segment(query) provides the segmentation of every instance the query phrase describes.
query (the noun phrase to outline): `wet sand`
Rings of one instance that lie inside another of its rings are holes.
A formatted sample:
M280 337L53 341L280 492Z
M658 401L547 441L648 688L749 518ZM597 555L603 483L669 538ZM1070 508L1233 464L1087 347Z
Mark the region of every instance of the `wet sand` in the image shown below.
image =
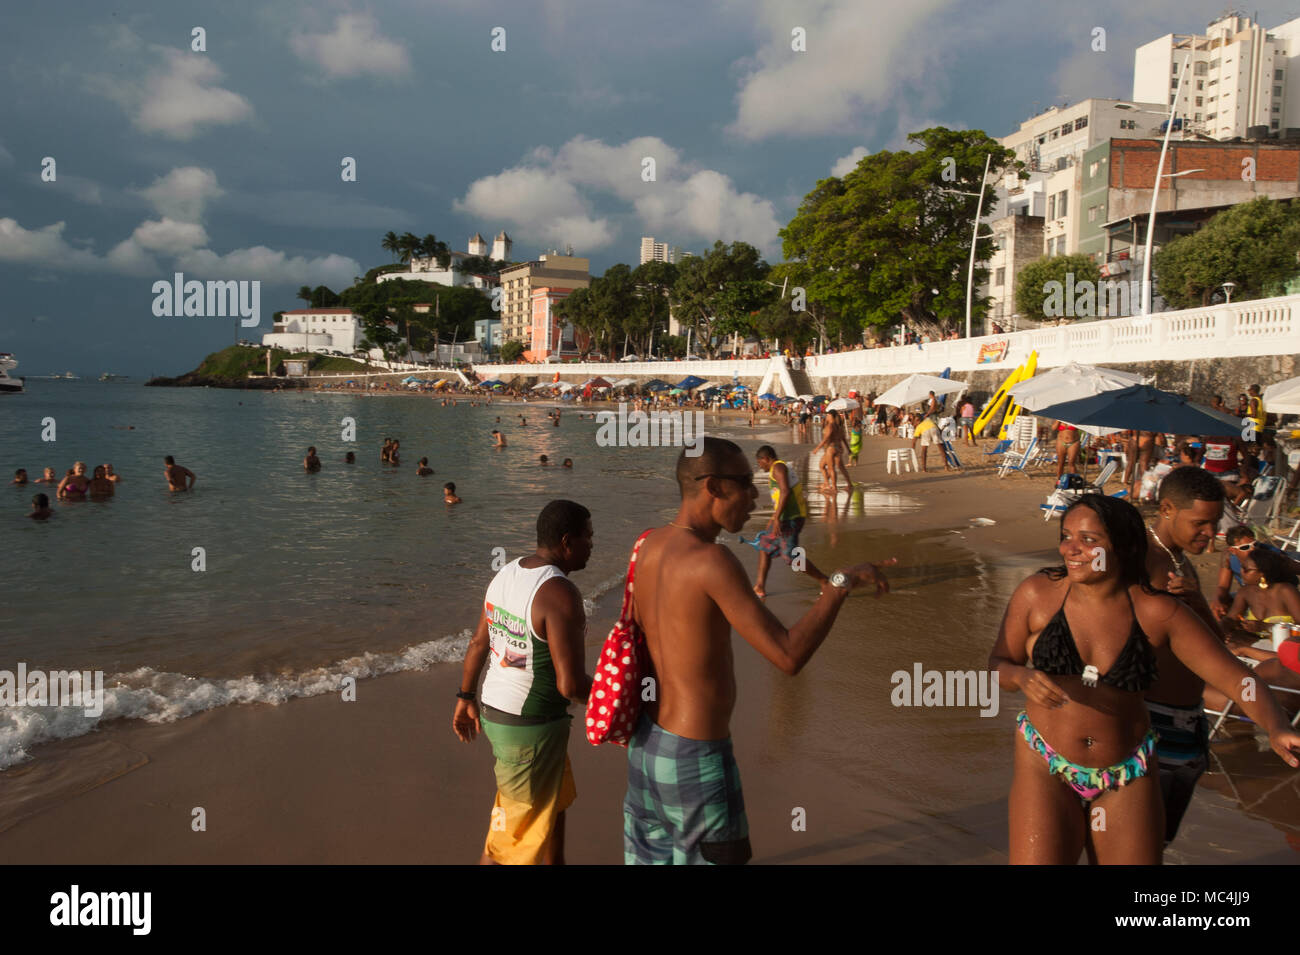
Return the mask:
M852 596L830 636L801 675L787 678L735 636L739 700L732 724L757 863L999 863L1005 861L1014 718L1023 699L1003 692L996 717L981 717L977 708L894 707L891 674L902 669L983 669L1009 592L1027 573L1055 561L1056 523L1044 523L1037 507L1047 494L1051 476L997 478L982 464L963 474L884 475L885 450L906 442L868 437L854 478L885 486L903 497L843 495L834 510L821 509L803 537L811 559L825 570L860 560L897 556L891 597ZM37 749L35 759L0 775L0 856L18 863L468 863L478 860L493 796L492 758L485 739L461 745L449 729L460 666L437 666L359 682L356 703L326 695L275 705L229 706L167 725L122 724ZM1290 862L1297 858L1286 837L1300 822L1299 778L1270 753L1260 753L1248 730L1237 728L1235 739L1214 746L1228 774L1206 776L1167 861L1189 863ZM624 790L624 750L586 744L578 707L570 747L579 795L568 815L567 859L572 863L621 863L621 802ZM815 588L779 564L769 577L769 606L789 625L814 601ZM618 610L618 591L602 598L590 623L589 663ZM751 571L757 553L726 535ZM206 832L191 828L196 806L206 813ZM1198 559L1204 581L1216 554ZM991 518L992 526L971 526L973 517Z

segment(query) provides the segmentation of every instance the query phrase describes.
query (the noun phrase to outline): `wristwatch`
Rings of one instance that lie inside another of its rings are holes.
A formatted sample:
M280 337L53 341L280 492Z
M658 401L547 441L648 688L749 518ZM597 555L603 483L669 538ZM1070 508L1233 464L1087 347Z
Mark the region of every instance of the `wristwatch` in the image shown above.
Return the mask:
M458 691L456 695L458 699L470 702L476 702L476 696L474 692L470 692Z
M832 586L844 590L850 590L849 577L842 571L835 571L828 580Z

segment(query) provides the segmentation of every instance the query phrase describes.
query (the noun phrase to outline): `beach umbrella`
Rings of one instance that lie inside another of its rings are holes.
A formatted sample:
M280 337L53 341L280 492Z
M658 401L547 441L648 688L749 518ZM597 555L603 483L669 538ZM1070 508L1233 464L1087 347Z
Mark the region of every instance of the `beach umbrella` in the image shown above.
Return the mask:
M745 385L741 384L733 385L733 392L740 391L746 391L750 390Z
M705 383L705 379L699 377L694 375L689 375L677 383L676 387L685 390L690 390L696 388Z
M565 382L558 385L559 390L567 395L568 392L572 391L575 386L571 383Z
M629 377L618 380L612 383L612 387L619 388L625 387L637 384L637 380Z
M710 381L706 381L694 387L695 389L702 392L714 389L718 387L717 383Z
M1262 396L1265 408L1269 413L1289 414L1300 413L1300 376L1268 386L1263 392Z
M830 402L827 406L827 410L851 410L861 407L860 402L854 399L845 397L840 397Z
M952 393L960 393L968 387L968 383L960 381L946 379L931 375L913 374L888 389L876 399L876 403L896 407L902 407L920 402L928 397L929 391L934 391L937 398Z
M770 400L768 401L778 400L778 396L770 392L768 392L757 396L762 400Z
M686 393L686 390L681 388L672 388L669 392L670 395L681 395Z
M643 388L656 392L665 390L671 387L668 383L656 378L645 384Z
M1211 435L1238 434L1241 429L1240 421L1235 417L1189 401L1183 397L1145 385L1133 385L1120 389L1106 391L1099 394L1038 409L1035 413L1078 426L1097 426L1109 428L1153 431L1180 434Z
M1079 399L1135 385L1148 384L1153 380L1134 373L1070 362L1014 385L1009 391L1011 398L1027 411L1034 412L1051 405Z
M811 394L799 394L796 400L807 402L812 402L814 399Z

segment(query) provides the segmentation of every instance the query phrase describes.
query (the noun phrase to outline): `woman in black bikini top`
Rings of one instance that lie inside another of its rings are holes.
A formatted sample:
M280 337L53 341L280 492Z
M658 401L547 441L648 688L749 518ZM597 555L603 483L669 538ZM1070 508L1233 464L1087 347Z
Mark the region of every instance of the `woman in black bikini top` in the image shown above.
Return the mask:
M1097 494L1084 496L1063 515L1059 550L1065 565L1035 573L1018 587L1009 604L988 666L996 671L1001 689L1024 691L1027 706L1017 719L1013 780L1009 800L1011 863L1075 864L1084 850L1094 863L1155 864L1161 859L1165 837L1155 743L1142 693L1157 679L1156 653L1166 648L1208 683L1227 692L1270 732L1275 749L1289 765L1300 768L1300 738L1263 686L1245 698L1251 675L1196 615L1174 597L1152 590L1145 568L1148 539L1139 511L1125 501Z

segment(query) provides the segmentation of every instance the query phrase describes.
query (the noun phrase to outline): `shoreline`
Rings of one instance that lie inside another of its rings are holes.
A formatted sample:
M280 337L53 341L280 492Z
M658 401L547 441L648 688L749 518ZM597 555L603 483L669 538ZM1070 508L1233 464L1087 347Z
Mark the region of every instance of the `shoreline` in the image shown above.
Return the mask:
M811 559L823 568L898 555L891 597L851 597L826 642L800 676L787 678L734 636L738 701L731 723L757 863L1002 864L1006 857L1006 813L1017 697L1004 692L997 716L890 707L889 673L909 666L982 668L1010 585L1054 559L1055 524L1042 522L1037 506L1047 494L1045 479L996 478L991 470L884 477L884 450L907 442L868 437L853 477L920 502L920 508L872 511L864 518L847 518L835 508L810 523L804 537ZM89 735L42 745L34 758L0 774L0 845L18 863L473 863L481 850L493 798L492 758L485 740L461 745L449 729L460 665L454 662L360 680L353 703L334 692L273 705L226 706L163 725L119 720ZM621 864L621 802L625 786L624 750L587 744L577 706L569 747L579 798L568 814L566 858L576 864ZM1219 775L1202 785L1167 862L1294 861L1277 821L1243 813ZM814 602L816 590L777 564L770 579L768 606L789 626ZM1241 731L1221 749L1237 768L1238 788L1275 786L1276 769ZM620 587L595 600L586 652L589 667L618 610ZM206 832L190 828L196 807L206 814ZM963 625L950 628L944 608L960 609ZM751 575L757 552L736 548ZM796 809L807 815L806 831L791 826ZM991 526L974 526L971 517L993 518ZM1205 555L1197 565L1217 564L1218 555Z

